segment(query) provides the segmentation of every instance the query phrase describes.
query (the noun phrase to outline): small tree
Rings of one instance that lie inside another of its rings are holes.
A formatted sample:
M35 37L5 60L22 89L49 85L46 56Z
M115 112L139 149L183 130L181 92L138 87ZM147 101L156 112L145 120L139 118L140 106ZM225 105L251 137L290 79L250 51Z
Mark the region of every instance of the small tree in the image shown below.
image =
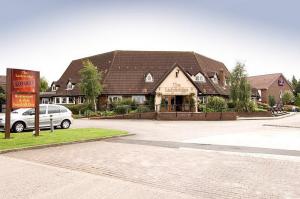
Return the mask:
M276 106L274 105L276 104L275 97L274 96L269 96L269 100L268 100L270 107Z
M85 96L87 100L88 103L93 104L95 112L96 110L97 112L97 107L96 100L102 91L102 87L101 82L102 76L101 72L97 69L90 60L84 60L82 61L83 67L79 72L81 77L79 86L81 91Z
M46 92L48 88L48 83L45 77L41 77L43 78L40 78L40 92Z
M294 100L294 96L292 92L290 91L285 91L282 96L282 101L284 105L291 104Z
M230 79L230 85L231 83L230 92L230 98L237 112L238 111L250 111L249 108L249 104L251 100L251 90L249 82L247 80L247 75L246 71L245 66L244 64L238 62L235 67L231 74Z

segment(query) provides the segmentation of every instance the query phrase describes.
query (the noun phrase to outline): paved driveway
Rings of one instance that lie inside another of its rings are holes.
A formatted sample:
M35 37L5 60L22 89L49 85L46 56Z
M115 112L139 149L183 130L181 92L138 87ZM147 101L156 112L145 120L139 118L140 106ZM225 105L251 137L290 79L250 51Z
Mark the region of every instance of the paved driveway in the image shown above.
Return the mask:
M0 163L3 167L0 171L0 198L143 198L267 198L300 198L300 159L298 150L288 150L280 144L287 142L274 143L269 149L262 148L268 139L272 142L273 136L284 134L299 140L300 132L298 128L290 128L263 126L263 124L274 124L300 121L298 115L292 117L274 121L244 121L222 122L171 122L149 121L111 120L92 121L88 120L76 120L73 127L94 127L117 128L127 130L136 134L135 136L96 142L85 143L11 153L0 156ZM247 142L237 147L227 140L237 138L246 141L252 133L256 138L248 142L256 144L255 139L266 136L262 144L249 147ZM277 149L271 147L280 145ZM216 143L206 144L212 141Z

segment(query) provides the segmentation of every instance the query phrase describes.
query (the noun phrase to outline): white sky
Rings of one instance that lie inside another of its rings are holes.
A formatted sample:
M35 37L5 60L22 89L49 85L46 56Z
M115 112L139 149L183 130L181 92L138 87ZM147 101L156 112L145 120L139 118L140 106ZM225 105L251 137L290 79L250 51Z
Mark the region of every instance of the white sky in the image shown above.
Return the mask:
M42 75L50 82L59 78L72 60L114 50L157 50L194 51L222 62L231 70L237 61L245 62L249 75L283 72L289 79L293 74L300 79L300 41L297 32L285 31L272 25L249 20L238 20L225 14L219 14L202 8L197 11L183 8L181 13L179 8L167 9L163 7L141 7L119 6L114 8L100 3L93 7L85 6L67 8L63 7L47 14L41 12L33 13L24 20L18 17L4 21L0 21L2 26L0 34L0 74L5 74L6 67L40 70ZM185 6L179 3L178 7ZM199 5L195 3L194 8ZM2 27L7 25L7 29ZM190 8L194 6L189 4Z

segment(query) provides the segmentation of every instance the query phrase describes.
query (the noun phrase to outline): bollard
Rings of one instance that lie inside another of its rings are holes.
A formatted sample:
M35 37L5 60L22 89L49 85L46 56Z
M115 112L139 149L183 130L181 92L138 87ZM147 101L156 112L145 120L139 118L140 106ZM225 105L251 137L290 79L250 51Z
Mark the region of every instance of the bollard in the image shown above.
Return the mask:
M53 121L53 117L52 119L53 115L50 115L50 132L53 132L54 130Z

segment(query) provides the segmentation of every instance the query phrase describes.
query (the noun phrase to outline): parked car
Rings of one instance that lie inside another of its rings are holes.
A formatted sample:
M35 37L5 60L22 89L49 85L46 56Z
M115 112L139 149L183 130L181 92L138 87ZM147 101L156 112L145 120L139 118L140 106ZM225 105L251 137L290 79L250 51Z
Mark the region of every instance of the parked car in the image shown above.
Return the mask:
M53 121L53 126L56 127L62 127L60 128L65 129L69 128L73 120L71 111L65 107L60 105L54 105L48 104L50 105L40 105L40 111L39 115L40 121L40 128L49 128L50 126L50 117L52 117ZM22 109L18 109L11 112L11 130L14 132L21 132L25 130L26 129L34 129L35 121L35 109L31 108L20 108ZM5 128L5 115L0 115L0 128Z

